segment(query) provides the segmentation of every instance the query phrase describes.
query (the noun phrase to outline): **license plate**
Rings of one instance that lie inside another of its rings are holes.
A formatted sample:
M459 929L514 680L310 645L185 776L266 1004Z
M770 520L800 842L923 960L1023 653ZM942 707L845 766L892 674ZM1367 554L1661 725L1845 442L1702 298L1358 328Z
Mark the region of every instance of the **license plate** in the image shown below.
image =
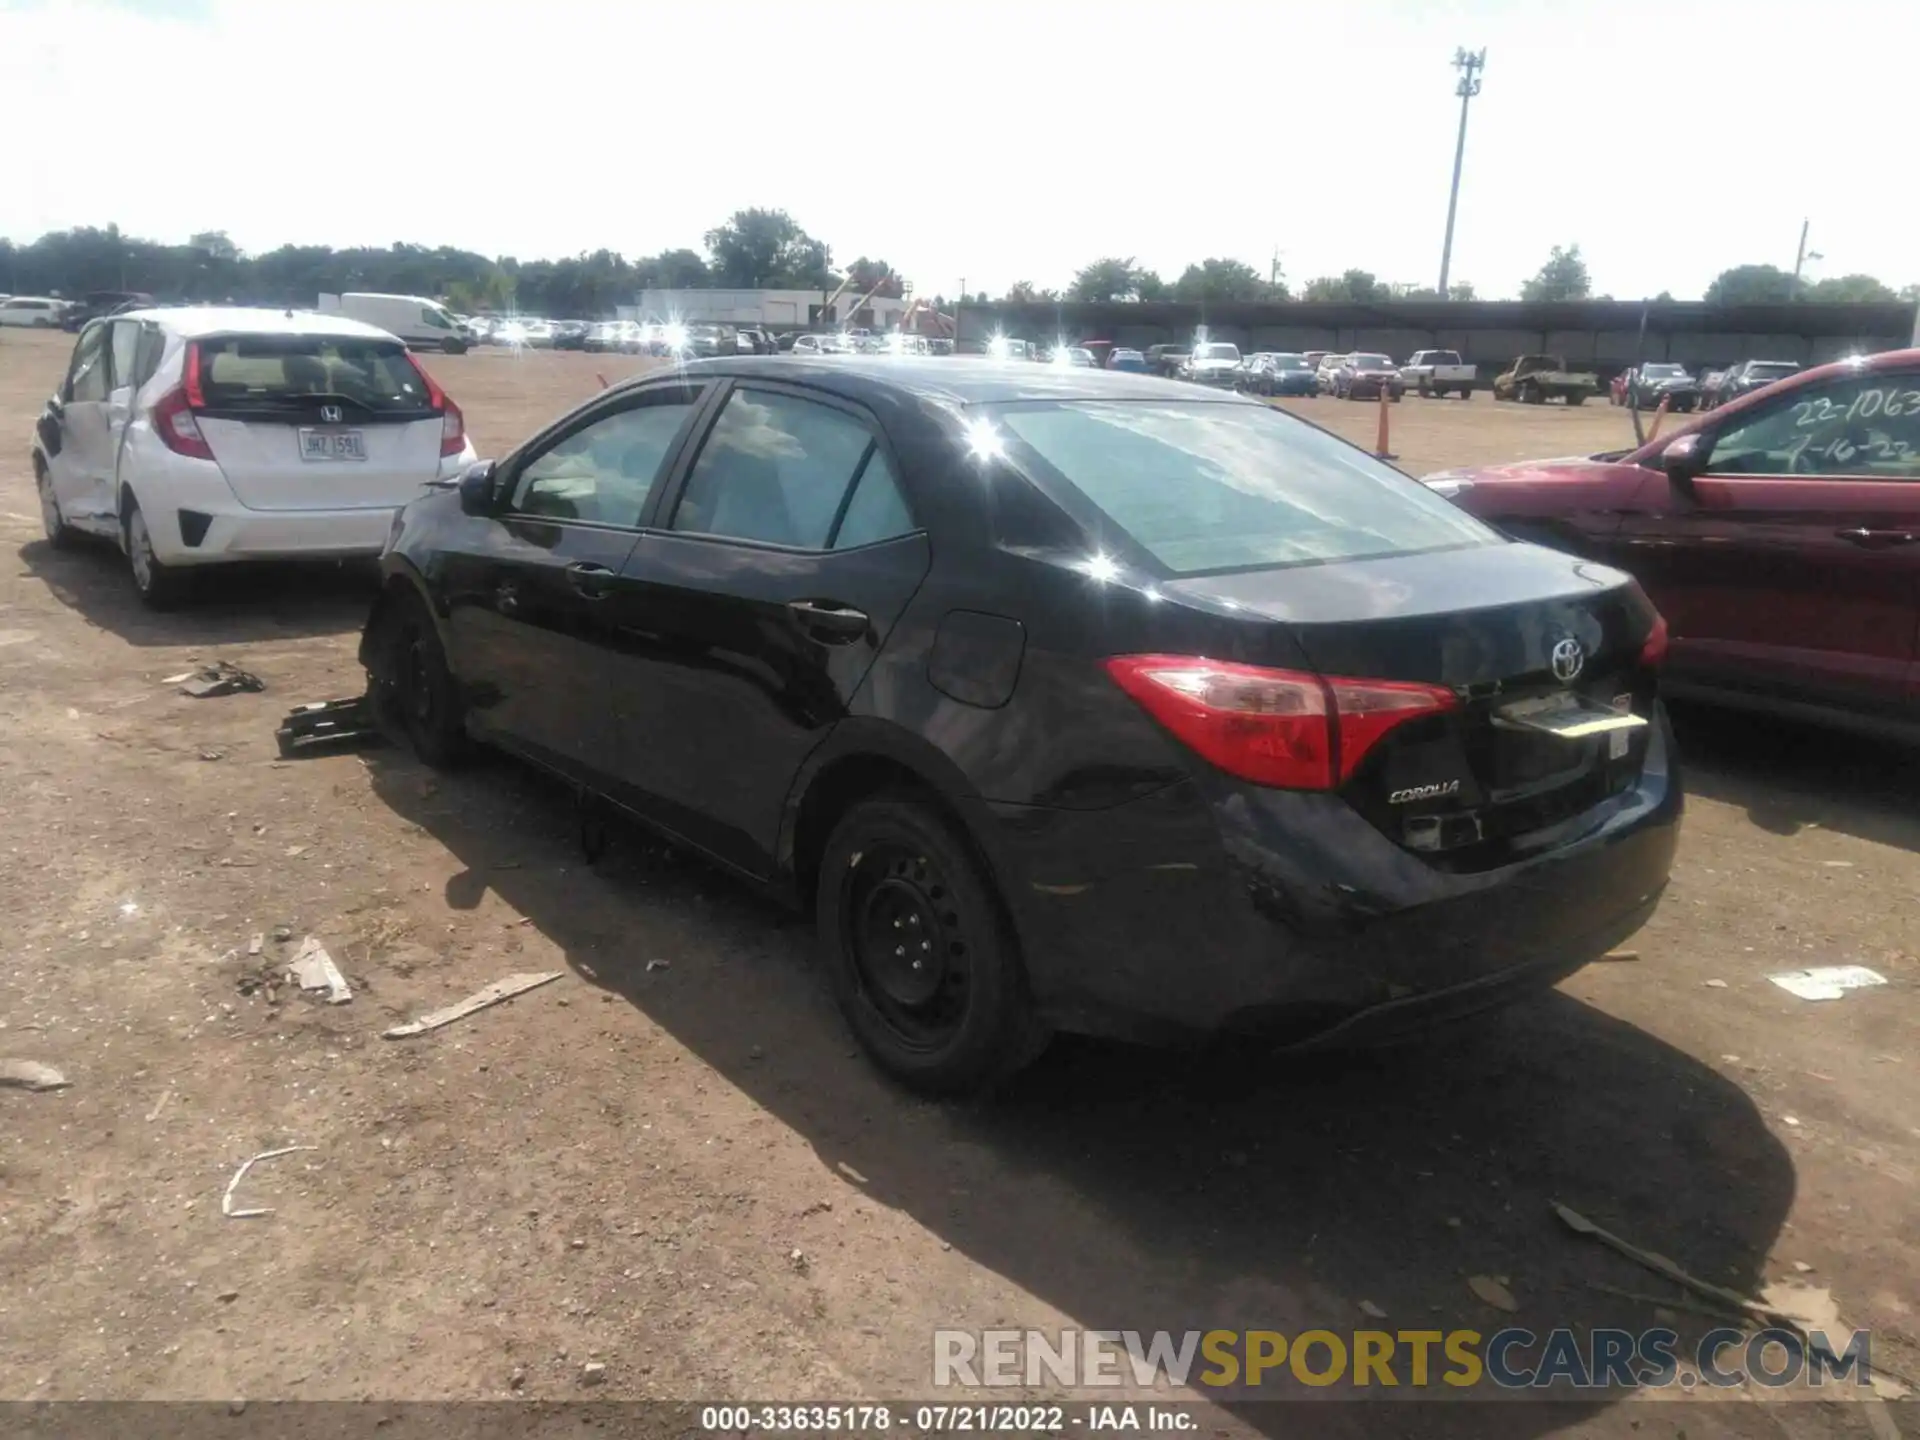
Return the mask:
M1499 727L1534 731L1549 734L1561 739L1572 740L1642 728L1648 722L1642 717L1586 701L1570 692L1511 702L1494 712L1494 724Z
M367 459L363 431L303 428L299 430L299 436L302 460L309 462L363 462Z

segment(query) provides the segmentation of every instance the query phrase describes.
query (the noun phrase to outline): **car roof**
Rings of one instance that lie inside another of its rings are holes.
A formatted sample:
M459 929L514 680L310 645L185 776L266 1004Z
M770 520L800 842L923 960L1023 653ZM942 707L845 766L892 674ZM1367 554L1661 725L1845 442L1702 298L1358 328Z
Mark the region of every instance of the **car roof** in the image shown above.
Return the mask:
M1259 403L1172 380L1124 372L971 356L935 357L872 355L840 355L818 358L790 355L695 360L679 368L685 374L788 380L813 386L857 401L887 391L964 405L1030 400L1180 400L1192 403L1253 405ZM629 386L662 377L657 369L624 382Z
M310 311L248 307L148 307L112 318L120 319L133 318L152 322L162 329L187 339L234 333L374 339L394 339L387 330L341 316Z

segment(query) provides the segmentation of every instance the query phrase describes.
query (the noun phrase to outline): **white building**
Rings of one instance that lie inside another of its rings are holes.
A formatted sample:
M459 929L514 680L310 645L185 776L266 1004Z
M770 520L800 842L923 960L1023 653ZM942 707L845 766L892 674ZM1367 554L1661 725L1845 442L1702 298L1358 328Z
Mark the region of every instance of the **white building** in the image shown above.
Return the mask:
M874 296L855 314L852 307L862 298L858 292L847 291L834 304L832 312L823 313L833 290L807 290L651 289L643 291L636 306L619 308L619 318L643 321L677 320L684 323L717 323L778 329L795 329L818 325L861 326L878 331L896 329L909 301Z

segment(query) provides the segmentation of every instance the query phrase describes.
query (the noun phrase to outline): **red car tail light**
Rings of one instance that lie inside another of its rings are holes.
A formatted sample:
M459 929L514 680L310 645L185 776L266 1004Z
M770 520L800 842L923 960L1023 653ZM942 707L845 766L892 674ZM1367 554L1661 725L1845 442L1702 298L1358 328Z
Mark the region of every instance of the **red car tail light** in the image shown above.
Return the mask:
M1426 684L1334 677L1184 656L1146 655L1113 657L1103 663L1115 682L1185 745L1217 768L1252 783L1287 789L1328 790L1347 780L1381 737L1406 720L1452 708L1456 702L1451 690Z
M1666 658L1669 644L1669 631L1664 617L1656 614L1653 624L1640 653L1640 663L1643 668L1658 670L1662 667Z
M464 419L462 410L441 388L426 369L409 352L407 359L427 388L430 408L443 417L443 424L440 451L442 457L457 456L465 446Z
M192 390L183 385L168 392L154 403L150 411L151 424L157 436L170 451L188 458L211 460L215 457L194 416ZM193 374L193 388L198 389L198 376Z

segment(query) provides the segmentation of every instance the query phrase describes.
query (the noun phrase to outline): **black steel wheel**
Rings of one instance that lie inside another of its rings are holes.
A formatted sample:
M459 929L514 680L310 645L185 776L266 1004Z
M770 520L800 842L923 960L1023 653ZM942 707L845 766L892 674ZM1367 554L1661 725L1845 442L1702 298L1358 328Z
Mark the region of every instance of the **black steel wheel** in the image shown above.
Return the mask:
M838 822L822 854L816 895L818 934L838 1003L865 1050L882 1069L911 1087L934 1094L966 1094L988 1088L1037 1056L1048 1037L1034 1015L1016 945L997 895L965 843L930 805L903 795L860 801Z

